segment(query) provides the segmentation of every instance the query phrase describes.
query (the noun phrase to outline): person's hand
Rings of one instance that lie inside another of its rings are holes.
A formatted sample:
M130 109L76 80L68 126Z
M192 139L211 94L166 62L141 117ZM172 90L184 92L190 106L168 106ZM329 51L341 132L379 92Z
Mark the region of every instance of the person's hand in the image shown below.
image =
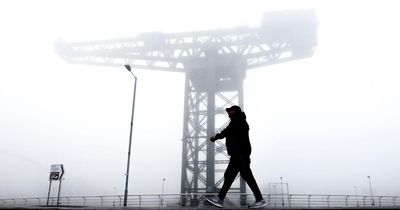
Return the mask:
M215 136L211 136L210 139L210 141L215 142L216 141L216 137Z

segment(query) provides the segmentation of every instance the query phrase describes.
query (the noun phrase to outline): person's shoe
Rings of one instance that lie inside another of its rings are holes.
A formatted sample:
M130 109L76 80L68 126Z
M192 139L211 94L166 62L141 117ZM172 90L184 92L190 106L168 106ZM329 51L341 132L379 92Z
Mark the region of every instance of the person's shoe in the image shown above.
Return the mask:
M223 202L218 196L214 195L215 196L207 196L205 197L207 201L214 205L215 206L221 208L223 207Z
M254 203L249 205L248 207L251 208L262 208L266 206L267 206L267 202L263 199L262 200L254 202Z

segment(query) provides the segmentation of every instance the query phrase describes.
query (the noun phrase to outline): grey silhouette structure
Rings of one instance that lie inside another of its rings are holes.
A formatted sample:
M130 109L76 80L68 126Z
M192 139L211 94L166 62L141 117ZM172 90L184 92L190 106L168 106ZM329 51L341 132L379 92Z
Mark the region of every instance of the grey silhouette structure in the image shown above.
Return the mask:
M55 52L67 62L77 64L122 67L128 63L133 69L145 69L185 73L184 120L182 146L181 194L208 192L216 192L223 182L223 173L229 161L225 145L219 141L215 144L208 140L211 136L220 131L226 126L227 122L215 121L219 115L225 115L225 107L236 104L244 108L243 83L246 76L246 71L275 64L311 57L317 45L317 29L318 25L315 13L311 8L304 10L278 11L264 13L260 27L239 27L227 29L174 33L153 32L140 34L137 37L83 42L66 42L58 39L55 44ZM232 187L231 191L246 193L246 184L241 180L239 187ZM197 196L191 196L189 201L197 202Z

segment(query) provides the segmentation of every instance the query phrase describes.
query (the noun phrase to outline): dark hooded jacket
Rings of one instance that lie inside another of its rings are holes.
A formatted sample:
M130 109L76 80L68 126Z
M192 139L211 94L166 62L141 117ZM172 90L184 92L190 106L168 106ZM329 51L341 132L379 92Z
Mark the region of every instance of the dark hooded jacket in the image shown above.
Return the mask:
M249 126L246 120L246 116L244 112L240 112L232 116L231 120L228 126L222 131L214 136L218 139L226 138L226 145L228 154L232 157L243 156L250 156L251 152L251 146L249 138Z

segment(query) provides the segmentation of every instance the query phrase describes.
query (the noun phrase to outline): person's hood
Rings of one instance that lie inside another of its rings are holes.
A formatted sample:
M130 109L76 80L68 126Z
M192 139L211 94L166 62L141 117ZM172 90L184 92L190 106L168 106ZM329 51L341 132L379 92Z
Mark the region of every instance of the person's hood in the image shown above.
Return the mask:
M234 120L238 119L236 120L246 120L246 114L244 112L240 112L236 114L235 114L233 118Z

